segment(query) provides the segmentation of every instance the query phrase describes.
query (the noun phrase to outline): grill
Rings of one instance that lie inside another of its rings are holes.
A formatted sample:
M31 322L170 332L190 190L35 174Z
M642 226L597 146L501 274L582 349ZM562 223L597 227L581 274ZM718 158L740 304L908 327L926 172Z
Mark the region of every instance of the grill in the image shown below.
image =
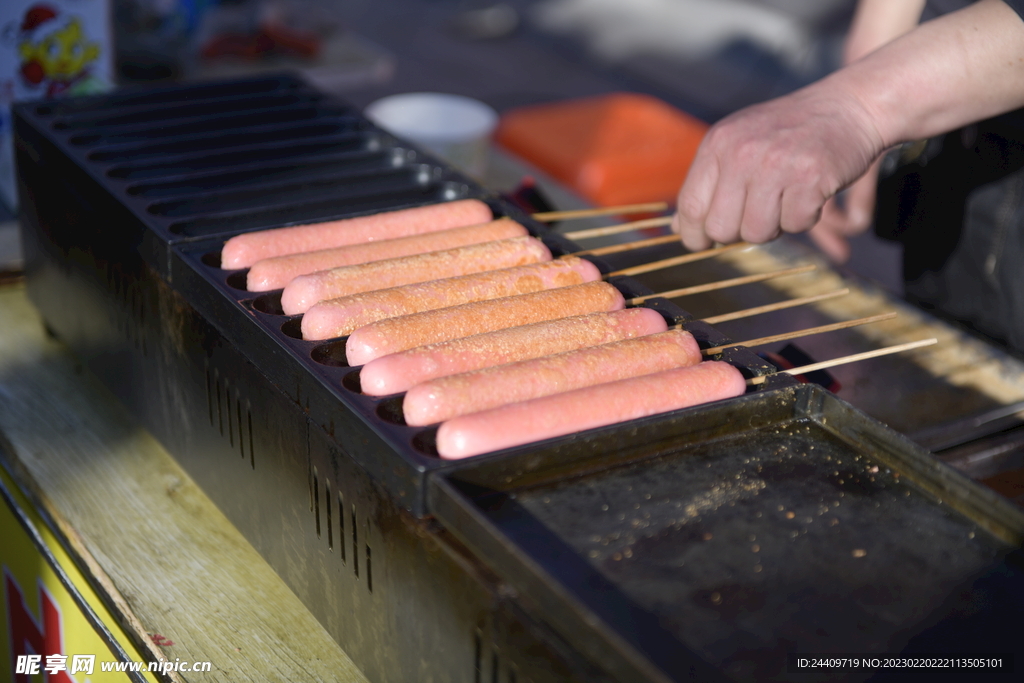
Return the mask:
M434 450L435 429L409 427L402 421L401 396L373 398L359 392L358 368L347 367L343 338L317 342L301 340L298 317L281 313L279 292L246 292L244 271L221 270L219 252L227 237L247 231L323 221L470 197L525 225L558 256L581 248L440 162L288 75L17 106L15 127L29 293L53 334L65 341L162 442L293 589L360 667L374 680L686 680L692 667L705 679L755 679L784 665L785 650L808 651L844 648L843 633L821 636L811 627L818 614L837 609L839 624L868 624L858 649L879 652L916 627L959 583L996 562L1024 536L1024 515L997 497L932 462L927 453L818 388L797 383L745 348L728 349L722 357L748 376L769 375L761 388L738 398L460 461L441 461ZM730 341L665 298L643 303L692 333L705 348ZM875 583L894 587L893 608L880 618L862 590L865 565ZM866 536L852 538L813 524L826 498L844 508L834 527L859 527ZM786 564L812 561L837 567L819 577L784 578ZM628 299L653 293L631 277L610 280ZM755 572L748 537L766 538ZM936 551L962 555L951 566L938 567ZM899 582L923 562L913 587ZM789 600L806 608L793 613L777 607ZM592 259L605 274L615 269L610 261ZM839 562L863 550L862 565ZM840 605L828 596L852 592Z

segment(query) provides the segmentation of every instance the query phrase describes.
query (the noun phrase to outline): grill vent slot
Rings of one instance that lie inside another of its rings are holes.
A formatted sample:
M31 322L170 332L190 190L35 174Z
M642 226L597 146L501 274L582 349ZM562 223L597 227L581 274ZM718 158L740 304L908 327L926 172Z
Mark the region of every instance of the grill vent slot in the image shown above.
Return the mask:
M247 403L247 419L249 443L249 456L251 469L255 471L255 457L254 450L253 427L251 408ZM243 457L244 459L244 452Z
M241 398L236 394L236 411L240 456L243 460L245 457L245 448L243 434L243 419Z
M518 674L515 665L503 658L498 648L485 635L483 629L477 628L473 634L474 664L474 683L518 683Z
M352 554L354 573L357 578L359 577L358 548L358 541L357 520L355 504L353 502L351 509L352 542Z
M358 513L355 502L346 510L344 494L339 489L336 494L338 504L337 525L337 535L339 555L343 566L348 565L348 540L346 536L346 517L351 529L351 555L354 577L360 579ZM310 509L314 513L317 537L321 539L321 531L319 473L317 467L313 466L310 472L310 484L311 496ZM334 547L334 531L333 500L330 481L325 478L324 485L325 521L328 547L333 553ZM373 569L372 548L369 542L369 531L371 527L371 521L368 517L365 521L363 544L363 550L365 554L365 570L364 574L368 591L373 593Z
M373 592L372 572L371 553L371 549L368 543L365 547L366 561L366 567L367 585L369 592Z
M219 375L215 375L217 381L214 388L215 388L217 412L217 422L219 431L222 437L224 435L224 431L223 408L220 388ZM224 384L227 384L226 379Z
M316 466L313 469L313 494L314 514L317 538L321 538L321 532L319 496L319 491L318 472Z
M144 356L148 356L148 346L145 333L146 313L145 300L136 280L114 266L106 270L106 284L116 303L115 309L110 311L108 317L114 327L129 345Z
M345 507L343 494L339 491L338 494L338 514L339 536L339 547L341 560L343 565L347 564L346 553L345 526Z
M482 683L482 637L479 630L474 633L474 683Z
M328 545L329 550L333 551L333 539L332 516L332 509L333 507L329 480L325 480L325 494L324 498L325 502L327 535Z
M206 393L210 426L214 426L212 387L211 371L208 358L205 363Z
M229 444L232 449L234 448L234 424L232 416L232 405L231 394L228 383L225 381L224 392L224 397L226 417L227 428Z
M238 451L241 459L245 461L247 454L246 444L248 444L248 458L251 469L255 470L255 454L252 413L252 407L249 399L244 399L239 391L235 390L233 399L228 379L221 379L219 369L211 368L209 357L205 362L205 375L207 410L210 426L217 428L221 436L225 436L225 423L227 428L227 435L230 447L234 449L237 426ZM311 493L311 511L312 509L312 491Z

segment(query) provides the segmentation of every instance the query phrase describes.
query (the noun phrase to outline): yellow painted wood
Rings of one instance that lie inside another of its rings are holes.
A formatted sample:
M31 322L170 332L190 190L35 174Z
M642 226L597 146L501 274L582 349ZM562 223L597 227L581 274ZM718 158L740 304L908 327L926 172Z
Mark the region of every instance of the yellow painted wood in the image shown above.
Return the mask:
M124 408L83 368L63 345L45 336L41 321L19 285L0 287L0 458L22 488L56 518L74 553L82 558L101 593L106 593L122 626L139 640L139 645L172 659L213 662L212 673L178 674L176 681L365 681L361 673L275 573L154 439L134 423Z

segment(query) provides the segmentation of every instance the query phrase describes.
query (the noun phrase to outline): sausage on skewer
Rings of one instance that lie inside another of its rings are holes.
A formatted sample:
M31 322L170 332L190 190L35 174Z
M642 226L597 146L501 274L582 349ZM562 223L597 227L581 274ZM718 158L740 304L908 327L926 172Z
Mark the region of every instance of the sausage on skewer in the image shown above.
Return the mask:
M221 267L227 269L247 268L259 260L271 257L443 230L448 228L487 223L493 219L493 213L487 203L474 199L466 199L334 221L252 232L233 237L227 241L221 252Z
M403 237L274 257L260 260L252 265L247 275L247 290L252 291L268 291L282 288L297 276L339 267L453 248L467 245L528 235L526 228L509 218L503 218L481 225L471 225Z
M422 426L445 421L459 416L584 387L696 364L702 361L701 351L692 334L679 328L664 332L561 353L436 379L410 388L403 401L405 421L412 426Z
M656 334L478 370L435 379L412 387L404 397L403 408L407 424L421 426L492 408L603 383L699 363L703 357L715 355L730 347L756 346L847 329L895 318L896 312L881 314L791 331L700 350L691 333L678 328Z
M371 291L319 302L306 311L300 324L303 339L320 340L346 335L361 327L380 320L477 301L517 295L601 280L600 270L590 262L574 256L567 256L555 260L523 266L430 281Z
M746 382L739 370L725 362L709 361L694 365L574 390L458 417L442 424L437 434L437 449L442 458L463 458L585 430L742 395L746 389Z
M415 348L381 357L367 363L360 371L362 392L378 396L403 392L416 385L436 378L563 352L666 331L669 327L661 315L649 308L631 308L609 312L576 316L509 328ZM723 314L704 319L712 324L809 304L847 294L847 288L830 292Z
M295 277L333 268L441 250L489 241L529 235L525 227L506 216L484 224L463 226L427 233L267 258L253 263L247 277L247 290L252 291L267 291L284 287ZM584 250L578 253L601 255L678 242L678 238L671 234L662 237ZM638 223L627 223L600 229L611 234L637 229ZM588 231L567 234L585 237Z
M580 315L509 328L419 347L377 358L366 364L359 373L363 393L379 396L406 391L415 385L435 378L513 362L665 331L668 324L660 314L650 308L632 308L603 313Z
M349 336L346 346L346 355L350 365L360 365L381 356L416 347L501 329L581 314L612 311L624 308L626 301L617 288L604 282L592 282L579 285L496 299L480 301L383 320L359 328Z
M442 424L437 433L437 449L442 458L461 458L520 445L742 395L748 385L763 383L768 377L756 377L746 381L738 369L722 361L706 361L699 364L583 388L457 417ZM938 342L933 338L869 351L783 371L789 374L798 374L927 346Z
M543 243L535 238L526 236L475 244L444 250L326 270L296 277L284 289L281 299L283 311L289 315L303 313L315 304L321 301L363 292L493 270L553 260L551 253Z
M784 270L745 276L677 289L659 294L647 295L626 300L615 286L605 282L594 282L551 290L476 302L378 321L355 330L348 339L346 353L350 365L360 365L381 356L419 346L511 327L578 314L613 311L660 296L673 297L726 288L806 272L816 267L809 265Z

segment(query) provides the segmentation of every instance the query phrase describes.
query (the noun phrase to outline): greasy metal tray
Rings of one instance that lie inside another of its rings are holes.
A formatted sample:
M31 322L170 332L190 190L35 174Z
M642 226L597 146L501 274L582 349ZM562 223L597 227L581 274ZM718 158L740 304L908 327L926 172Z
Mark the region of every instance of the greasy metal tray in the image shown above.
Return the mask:
M468 461L431 478L428 508L447 528L524 595L544 606L547 622L584 653L622 680L708 680L722 674L736 680L765 680L785 672L787 652L898 652L961 585L997 563L1024 539L1024 512L941 464L916 445L814 385L798 385L631 423L628 440L615 428L597 430L538 446L527 461L495 457Z

